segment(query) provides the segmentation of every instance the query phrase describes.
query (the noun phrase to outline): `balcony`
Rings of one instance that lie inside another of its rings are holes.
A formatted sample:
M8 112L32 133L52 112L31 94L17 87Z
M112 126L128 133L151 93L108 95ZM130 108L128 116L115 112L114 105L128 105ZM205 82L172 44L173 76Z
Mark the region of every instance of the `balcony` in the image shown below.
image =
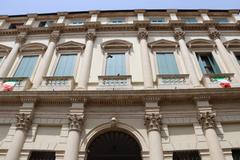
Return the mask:
M234 74L232 73L221 73L219 74L204 74L201 81L204 86L208 88L220 88L221 86L220 87L220 82L216 79L222 78L220 79L224 79L230 82L232 87L239 87L239 84L233 81L233 78Z
M65 91L72 90L73 90L76 84L75 83L74 77L70 76L46 76L48 77L43 77L43 80L40 87L40 90L49 91L62 91L67 90Z
M161 74L157 75L157 84L158 88L163 89L180 89L191 88L190 80L189 79L189 74Z
M132 82L131 75L120 75L118 76L98 76L99 81L98 88L96 89L110 90L114 90L131 89L132 87Z
M24 91L30 88L31 88L32 84L29 78L27 77L3 77L5 78L0 78L0 80L2 83L9 82L14 82L15 84L12 91Z

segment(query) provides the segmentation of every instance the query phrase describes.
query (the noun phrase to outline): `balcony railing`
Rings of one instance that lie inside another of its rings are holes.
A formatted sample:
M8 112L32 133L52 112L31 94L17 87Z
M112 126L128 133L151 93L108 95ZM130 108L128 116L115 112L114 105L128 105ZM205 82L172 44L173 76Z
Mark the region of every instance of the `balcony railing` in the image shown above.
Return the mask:
M131 75L120 75L118 76L98 76L99 82L98 89L120 89L118 90L125 89L130 89L132 88L132 84Z
M52 90L50 91L54 90L58 91L63 90L73 90L75 86L75 82L74 77L70 76L46 76L48 77L43 77L43 80L40 87L40 90Z
M27 77L2 77L1 79L0 77L0 81L3 83L8 82L13 82L15 83L13 87L12 91L24 91L30 88L31 88L32 84L29 78Z
M157 82L158 88L165 89L180 89L189 88L191 87L189 78L189 74L161 74L157 75Z
M205 87L210 88L217 88L221 87L220 85L220 81L219 83L218 79L224 79L230 82L230 83L234 83L233 80L234 73L221 73L219 74L204 74L201 81Z

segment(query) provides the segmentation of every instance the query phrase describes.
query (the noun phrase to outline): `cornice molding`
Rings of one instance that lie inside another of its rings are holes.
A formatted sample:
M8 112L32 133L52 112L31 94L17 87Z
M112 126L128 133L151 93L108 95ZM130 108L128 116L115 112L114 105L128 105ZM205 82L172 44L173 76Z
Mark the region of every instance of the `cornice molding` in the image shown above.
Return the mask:
M61 51L72 50L83 51L85 47L85 44L79 43L80 42L71 41L67 41L69 42L65 42L57 45L56 49L57 51Z
M38 52L43 53L46 51L47 47L47 46L41 43L27 43L29 44L25 44L18 50L21 52L37 52L40 53Z
M3 53L10 53L10 52L12 49L13 48L0 44L0 52Z

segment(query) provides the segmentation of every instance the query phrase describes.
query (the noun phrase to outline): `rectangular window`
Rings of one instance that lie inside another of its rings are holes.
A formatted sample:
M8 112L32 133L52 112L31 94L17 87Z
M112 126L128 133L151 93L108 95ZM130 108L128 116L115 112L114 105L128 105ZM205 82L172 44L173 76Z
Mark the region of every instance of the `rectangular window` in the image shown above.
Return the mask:
M166 23L166 19L164 18L152 18L151 17L150 22L153 24Z
M176 62L174 55L172 52L167 52L165 53L158 53L156 54L157 58L158 69L160 74L179 74L178 68Z
M123 18L115 18L110 20L110 24L121 24L125 23L125 19Z
M9 29L15 29L19 26L22 26L24 24L22 23L12 23L9 25Z
M125 57L125 53L115 53L113 54L108 54L107 56L106 71L106 75L126 75L126 66Z
M56 68L55 71L54 76L73 76L74 69L75 67L75 63L77 55L78 54L61 54Z
M173 154L173 160L201 160L201 158L198 151L174 151Z
M218 66L211 53L200 53L202 54L197 53L197 57L201 70L204 74L214 74L221 73L221 72Z
M197 23L198 22L196 18L192 17L190 18L182 18L183 22L188 24Z
M229 22L228 18L213 18L214 21L221 24L224 23L229 23Z
M14 75L14 77L31 77L33 70L35 67L38 57L38 55L32 55L30 56L23 56Z
M49 25L53 24L54 21L40 21L39 26L40 27L49 27Z
M29 160L55 160L55 152L43 151L32 151L30 156Z
M240 160L240 149L232 149L232 154L233 160Z
M2 62L4 57L2 56L0 56L0 65Z
M240 53L235 53L235 56L240 66Z
M69 25L83 25L84 23L84 21L82 20L73 20L71 21L70 21Z

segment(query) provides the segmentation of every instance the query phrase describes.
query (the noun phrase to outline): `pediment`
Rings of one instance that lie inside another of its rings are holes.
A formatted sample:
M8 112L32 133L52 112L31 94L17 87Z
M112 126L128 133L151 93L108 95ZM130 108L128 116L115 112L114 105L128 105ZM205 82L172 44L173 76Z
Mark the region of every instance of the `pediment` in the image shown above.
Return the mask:
M215 47L215 43L213 41L205 39L195 39L193 40L189 40L191 41L187 42L187 46L190 48L213 48Z
M86 45L78 42L72 41L67 41L69 42L62 43L57 45L56 49L59 51L60 50L75 50L80 51L84 50L85 46Z
M47 46L41 43L28 43L30 44L25 44L20 48L20 52L45 52L47 48Z
M0 44L0 52L3 53L9 53L10 52L12 48L4 45Z
M163 39L161 39L159 40L148 43L148 47L152 49L169 48L175 48L179 45L178 44L177 42Z
M115 49L120 50L130 50L131 46L132 48L132 43L129 42L124 40L109 40L111 41L107 41L101 44L101 47L104 51L109 50L117 50Z
M238 39L235 39L231 40L224 42L224 45L228 48L240 48L240 40Z

